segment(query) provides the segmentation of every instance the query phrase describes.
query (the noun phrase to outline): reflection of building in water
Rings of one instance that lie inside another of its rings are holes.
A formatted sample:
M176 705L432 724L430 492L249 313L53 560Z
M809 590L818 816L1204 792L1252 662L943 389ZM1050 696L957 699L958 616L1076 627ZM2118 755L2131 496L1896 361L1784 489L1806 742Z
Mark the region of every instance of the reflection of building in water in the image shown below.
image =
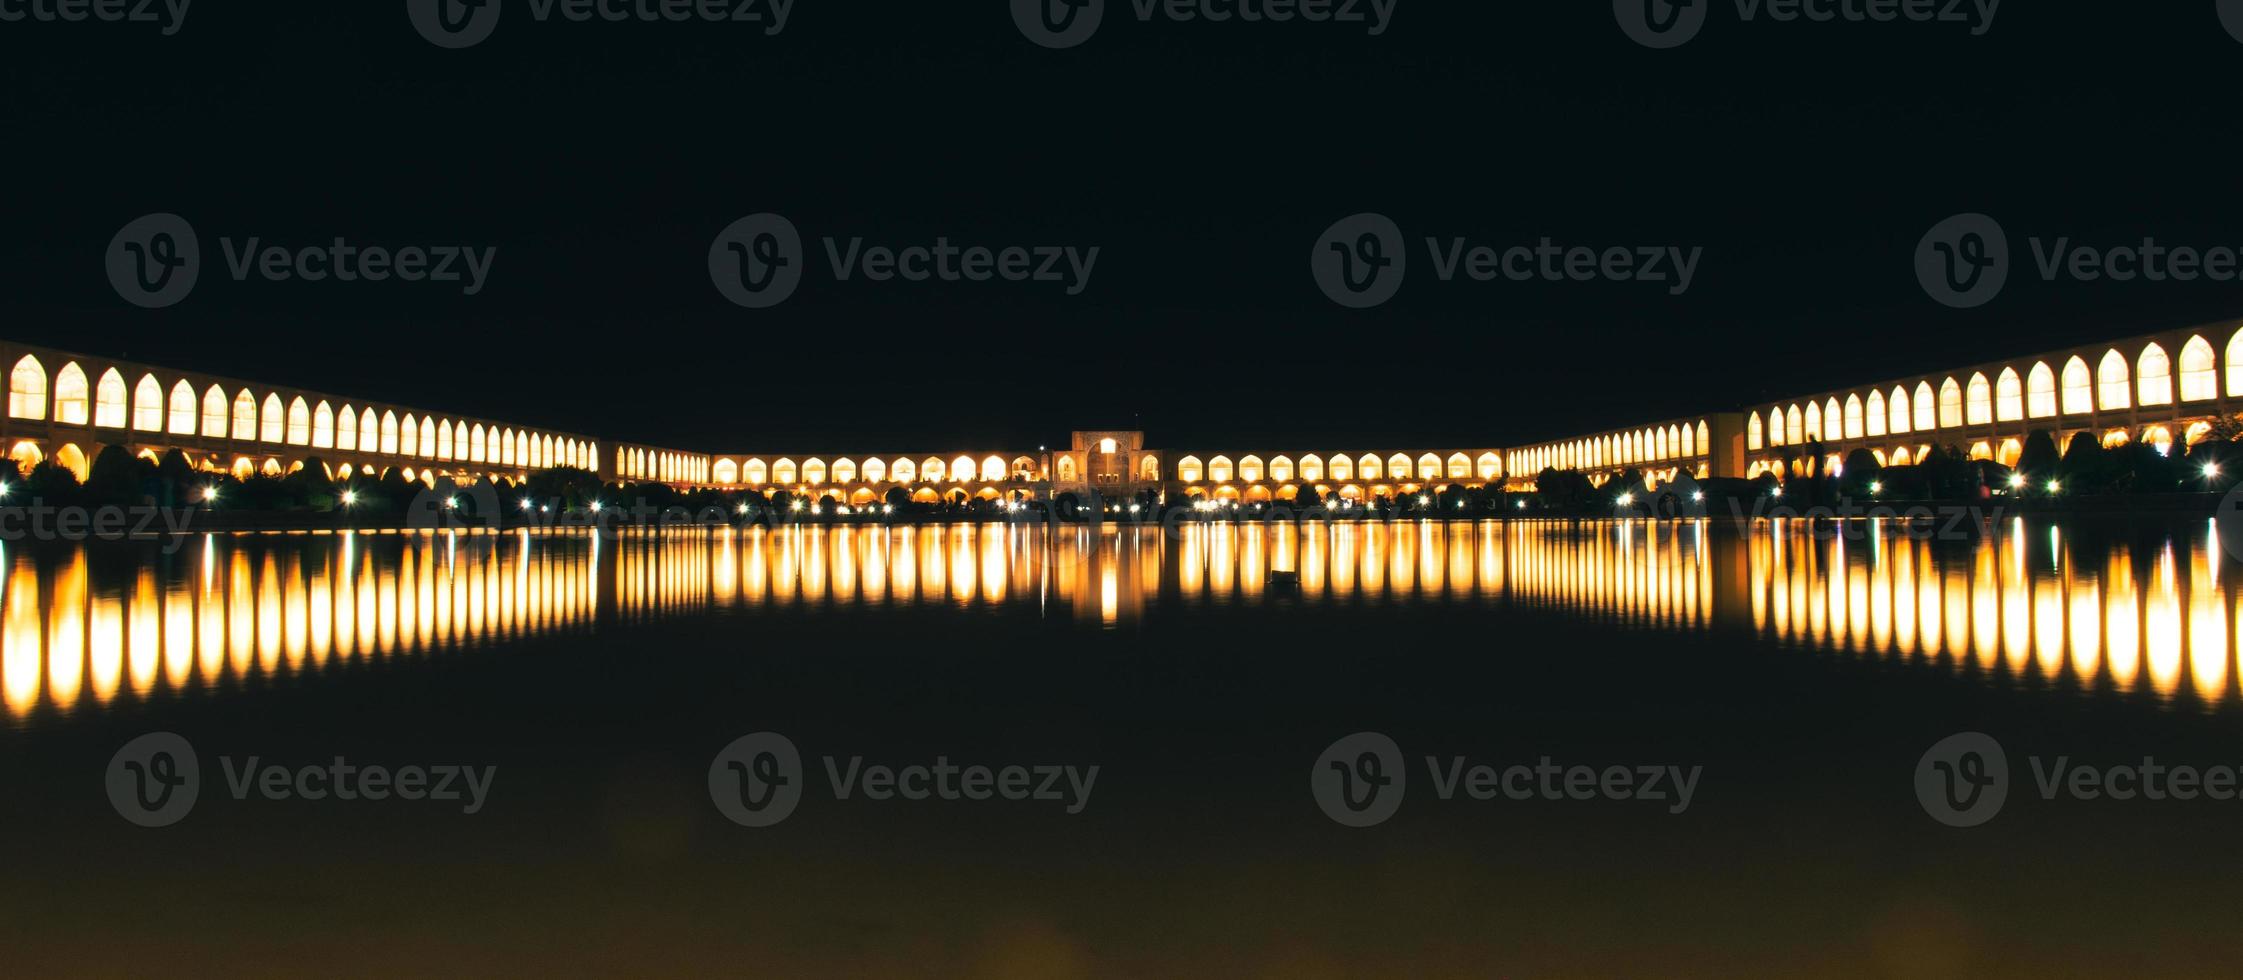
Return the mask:
M1499 608L1545 609L1663 630L1742 629L1814 648L1942 663L1979 675L2216 701L2234 699L2238 594L2219 579L2217 545L2206 535L2138 559L2122 548L2088 548L2051 529L2011 525L1976 545L1937 545L1895 534L1818 540L1794 520L1739 537L1696 522L1501 522L1190 523L1175 529L1004 524L657 531L597 540L585 534L244 536L205 538L173 557L91 562L83 550L37 556L12 548L0 563L0 699L11 716L223 689L251 678L325 670L536 635L725 609L770 613L831 608L1024 606L1100 628L1137 622L1152 606L1464 602ZM1297 572L1298 586L1272 594L1271 572Z

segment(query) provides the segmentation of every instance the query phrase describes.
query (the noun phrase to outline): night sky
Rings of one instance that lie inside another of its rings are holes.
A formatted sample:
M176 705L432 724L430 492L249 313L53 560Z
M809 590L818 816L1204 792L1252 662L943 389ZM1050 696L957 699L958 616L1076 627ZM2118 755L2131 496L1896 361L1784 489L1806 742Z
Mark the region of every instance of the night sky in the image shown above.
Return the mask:
M781 34L756 24L538 23L518 0L482 45L444 51L417 35L400 0L283 4L200 1L173 37L148 24L0 23L8 188L0 196L0 336L43 344L694 450L821 452L1034 446L1089 427L1143 427L1154 447L1510 445L2243 313L2243 286L2231 283L2044 283L2031 273L2026 237L2243 247L2234 64L2243 53L2206 0L2144 5L2003 4L1984 37L1959 24L1743 23L1725 0L1691 44L1657 52L1628 40L1607 3L1399 3L1383 36L1359 24L1143 22L1114 0L1095 38L1055 51L1026 41L1003 3L794 4ZM1425 235L1485 242L1703 247L1695 283L1680 297L1648 283L1441 283L1422 260ZM218 239L496 246L490 282L474 297L442 284L230 281ZM817 240L829 235L881 244L1073 245L1101 252L1080 296L1051 283L833 282ZM1413 242L1410 276L1394 301L1367 311L1337 307L1313 285L1306 258L1327 224L1360 210L1390 215ZM1911 254L1933 223L1966 210L2000 219L2020 257L2006 292L1985 307L1950 311L1918 289ZM128 306L104 277L102 251L127 220L159 210L184 215L201 235L205 270L188 300L160 311ZM791 218L815 263L797 293L769 310L735 307L711 285L705 254L720 228L762 210Z

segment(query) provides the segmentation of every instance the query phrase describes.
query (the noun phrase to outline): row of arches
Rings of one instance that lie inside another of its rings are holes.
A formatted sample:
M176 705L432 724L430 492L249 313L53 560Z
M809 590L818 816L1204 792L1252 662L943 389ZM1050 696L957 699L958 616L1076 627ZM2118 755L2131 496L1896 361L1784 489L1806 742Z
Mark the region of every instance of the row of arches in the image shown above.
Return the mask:
M1234 462L1228 455L1216 455L1204 462L1196 455L1183 456L1176 463L1176 480L1186 483L1239 481L1252 484L1265 480L1280 483L1293 480L1415 479L1500 479L1504 471L1503 458L1491 450L1474 457L1458 451L1445 458L1429 451L1413 459L1407 454L1398 452L1383 458L1370 452L1352 458L1342 453L1329 456L1302 455L1297 462L1291 456L1275 455L1266 460L1257 455L1244 455Z
M2068 357L2060 370L2039 359L2021 373L2016 366L2004 366L1990 379L1984 371L1974 372L1965 380L1951 374L1934 385L1930 379L1845 396L1754 410L1747 418L1747 448L1754 451L1812 441L1851 440L2016 421L2170 406L2179 403L2208 402L2220 397L2223 381L2213 346L2205 337L2196 334L2183 343L2177 363L2157 341L2147 342L2130 358L2115 347L2106 350L2092 369L2081 354ZM2243 396L2243 328L2228 340L2224 387L2227 397Z
M2210 435L2212 428L2210 422L2196 421L2182 427L2177 440L2173 425L2160 424L2141 426L2138 431L2124 427L2081 430L2093 433L2104 448L2116 448L2139 442L2151 446L2161 454L2170 455L2175 445L2193 446ZM2023 455L2023 438L2013 437L1975 440L1964 449L1969 459L1994 461L2006 466L2015 466ZM1868 448L1880 466L1906 466L1921 461L1934 450L1931 443ZM1767 471L1778 475L1805 476L1809 462L1808 458L1754 460L1744 473L1748 479ZM1822 458L1822 469L1825 474L1835 476L1843 473L1843 454L1832 452ZM2055 441L2060 448L2069 444L2072 433L2058 433Z
M1594 470L1698 457L1709 454L1711 449L1710 429L1706 420L1693 423L1676 423L1602 435L1513 451L1512 473L1535 474L1546 468L1562 470Z
M324 398L313 404L300 395L284 402L278 393L266 393L262 399L246 387L231 394L215 383L200 393L184 378L166 387L150 372L128 389L122 373L112 366L90 385L85 370L75 361L67 362L52 380L37 356L26 354L11 367L8 384L9 418L150 433L530 468L566 465L595 468L598 445L589 441L462 420L443 419L343 403L338 409Z
M621 477L637 479L649 479L672 483L705 483L710 481L711 468L708 458L701 455L635 447L617 447L615 471Z
M977 459L961 454L947 461L936 455L916 460L901 456L890 461L874 457L861 460L811 458L800 461L783 457L769 463L760 458L715 460L712 481L720 485L774 486L867 483L904 483L1029 482L1037 480L1040 467L1032 457L1018 456L1009 461L995 454Z

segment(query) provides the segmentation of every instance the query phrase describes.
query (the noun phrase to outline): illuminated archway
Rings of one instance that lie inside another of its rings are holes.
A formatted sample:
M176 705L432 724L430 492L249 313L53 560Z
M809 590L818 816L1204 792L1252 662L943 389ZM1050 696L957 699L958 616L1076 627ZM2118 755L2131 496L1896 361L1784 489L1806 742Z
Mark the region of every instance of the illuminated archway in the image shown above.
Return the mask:
M1997 377L1995 395L1995 416L1997 421L2017 421L2024 417L2023 381L2014 369L2005 367Z
M160 432L163 428L165 412L164 390L153 374L145 374L135 386L132 402L132 428L137 431Z
M2126 358L2114 349L2110 349L2103 357L2097 369L2097 407L2103 411L2122 410L2131 407L2130 378Z
M2136 403L2142 406L2166 405L2173 403L2173 394L2170 359L2162 346L2154 342L2145 346L2137 360L2136 384L2138 395ZM2166 445L2170 445L2169 435Z
M254 395L245 388L238 392L233 403L230 438L237 441L255 441L257 428L257 401Z
M1939 427L1944 428L1960 427L1964 424L1963 403L1963 389L1955 378L1949 377L1942 382L1939 395Z
M1187 483L1198 482L1203 479L1203 464L1197 457L1187 455L1178 461L1176 471L1178 481Z
M1888 417L1885 396L1881 391L1871 389L1865 403L1863 422L1866 437L1881 437L1887 434Z
M122 376L114 367L104 371L95 385L93 417L93 424L99 427L124 428L128 421L127 388Z
M26 440L15 443L9 452L9 456L23 472L27 473L44 460L44 455L34 442Z
M64 424L85 425L90 421L90 396L88 380L82 368L75 362L69 362L57 375L55 383L55 398L54 419Z
M284 442L285 420L285 408L277 394L268 393L261 407L259 425L260 439L264 442L278 444Z
M1353 467L1352 462L1346 455L1332 455L1327 462L1327 469L1329 478L1336 481L1345 481L1353 478Z
M2215 354L2211 344L2199 334L2190 338L2183 346L2180 356L2180 397L2183 402L2208 400L2218 396L2218 378Z
M43 420L47 415L48 381L44 368L35 357L26 354L12 367L9 384L9 414L12 418Z
M1972 375L1968 382L1966 390L1966 420L1969 425L1981 425L1990 424L1993 420L1991 392L1991 386L1986 376L1981 371Z
M2048 418L2058 414L2057 390L2055 373L2045 361L2035 363L2029 372L2026 385L2027 392L2026 403L2027 415L2032 418Z
M175 384L170 393L167 426L168 433L178 435L194 435L197 423L197 400L193 387L184 379Z
M1891 392L1888 399L1888 431L1892 434L1904 434L1912 431L1910 398L1904 387L1896 386Z

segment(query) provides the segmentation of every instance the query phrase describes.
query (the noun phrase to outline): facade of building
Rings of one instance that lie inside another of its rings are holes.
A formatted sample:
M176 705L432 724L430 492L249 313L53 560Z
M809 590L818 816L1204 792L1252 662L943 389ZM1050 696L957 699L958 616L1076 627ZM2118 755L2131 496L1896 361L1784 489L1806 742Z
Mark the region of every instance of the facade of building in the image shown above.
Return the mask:
M0 444L24 468L50 459L84 477L93 458L112 445L151 458L177 448L198 468L241 475L286 473L316 461L336 477L401 470L408 480L520 478L537 469L573 465L606 478L825 497L850 506L871 503L898 489L918 501L1039 499L1065 493L1114 500L1143 496L1256 503L1291 499L1310 489L1320 498L1364 499L1494 486L1527 490L1544 468L1581 471L1597 483L1633 468L1654 481L1805 473L1810 450L1834 473L1854 449L1866 449L1887 465L1906 465L1938 445L1955 445L1975 457L2015 463L2027 432L2046 429L2060 444L2084 431L2108 446L2141 440L2168 452L2210 436L2218 420L2243 413L2243 327L2232 324L2161 332L1931 373L1519 447L1152 449L1141 430L1078 430L1066 448L1027 452L997 448L826 454L711 453L631 443L306 389L266 384L0 341L0 364L11 364Z

